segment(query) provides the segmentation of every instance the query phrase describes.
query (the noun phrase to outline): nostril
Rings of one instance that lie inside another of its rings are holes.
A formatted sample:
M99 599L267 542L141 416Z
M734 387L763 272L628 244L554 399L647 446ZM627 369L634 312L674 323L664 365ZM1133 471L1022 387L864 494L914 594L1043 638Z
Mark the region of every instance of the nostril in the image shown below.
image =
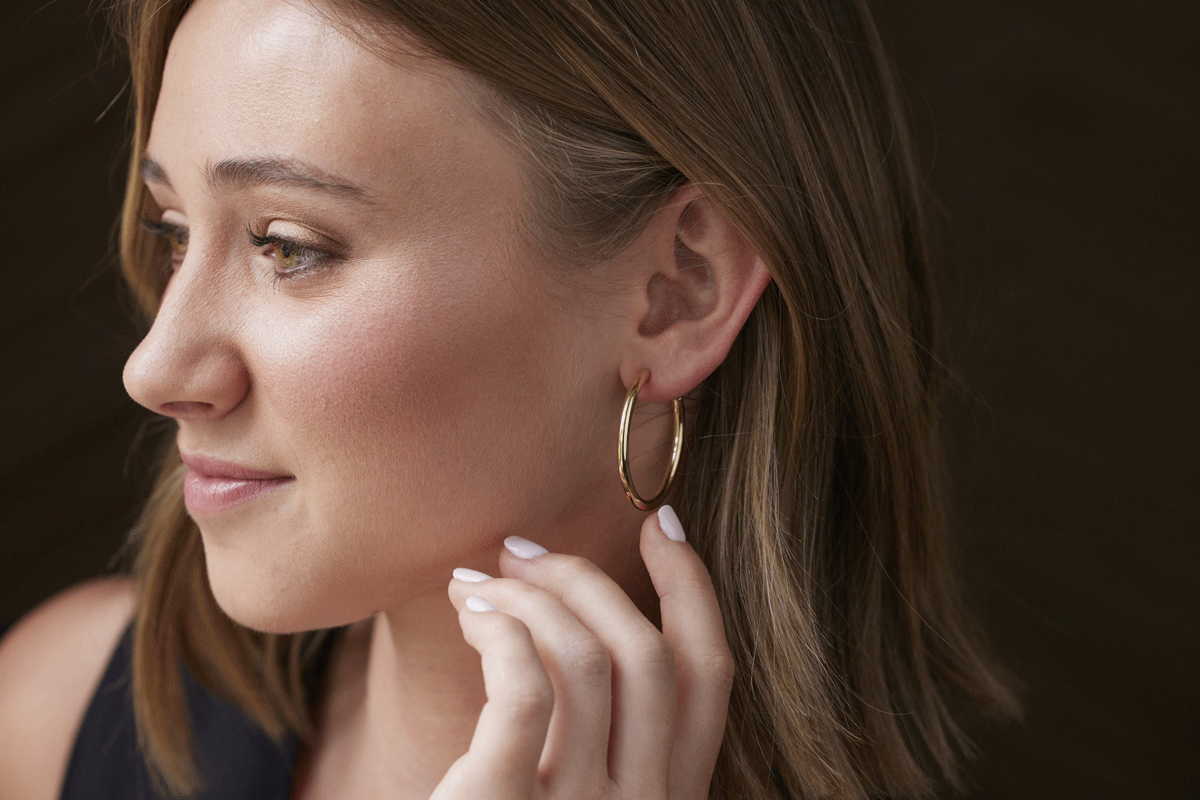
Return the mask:
M205 402L181 401L174 401L161 404L157 411L164 415L174 417L207 416L215 409L213 404Z

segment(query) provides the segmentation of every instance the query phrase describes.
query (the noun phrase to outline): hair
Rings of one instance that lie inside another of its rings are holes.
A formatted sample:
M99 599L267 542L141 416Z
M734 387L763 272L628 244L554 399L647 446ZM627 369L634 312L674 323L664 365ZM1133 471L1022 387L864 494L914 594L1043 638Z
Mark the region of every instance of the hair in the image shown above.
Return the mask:
M540 239L582 264L618 250L641 230L650 214L686 182L699 186L752 244L773 278L723 362L694 394L677 510L712 575L736 669L725 736L711 785L711 798L776 798L781 782L795 798L919 797L961 782L958 764L970 747L959 719L968 710L1012 716L1019 706L966 603L943 502L938 406L946 375L936 355L934 294L921 209L922 188L892 69L862 0L695 0L667 3L633 0L328 0L331 20L375 42L410 41L476 77L498 122L524 154ZM156 774L181 794L197 784L179 673L160 666L182 661L273 735L311 732L301 672L322 634L266 635L243 628L221 613L209 589L198 531L183 507L178 454L167 456L159 482L133 535L140 600L134 631L133 699L143 752ZM131 54L134 130L121 245L123 274L151 319L164 289L160 251L136 220L151 204L138 174L171 36L189 4L181 0L121 0L118 17Z

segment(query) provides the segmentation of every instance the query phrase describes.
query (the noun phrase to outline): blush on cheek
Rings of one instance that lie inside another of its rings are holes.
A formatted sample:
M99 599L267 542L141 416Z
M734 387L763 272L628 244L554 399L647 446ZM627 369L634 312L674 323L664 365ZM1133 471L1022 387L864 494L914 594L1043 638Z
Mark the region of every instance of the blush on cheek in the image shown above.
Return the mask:
M539 437L505 428L514 418L536 416L543 435L546 415L537 413L537 402L548 402L546 361L531 344L548 338L529 329L538 316L529 313L511 283L495 272L457 294L431 280L410 280L419 270L390 264L362 270L362 283L347 281L333 294L321 297L320 313L307 313L296 300L296 313L265 320L255 338L258 361L253 368L269 427L297 480L305 512L313 527L334 536L351 529L367 539L393 533L402 539L451 525L467 536L481 536L482 521L498 513L501 502L520 496L509 483L530 472ZM424 275L448 273L453 265L421 264ZM466 492L477 502L447 508L447 500Z

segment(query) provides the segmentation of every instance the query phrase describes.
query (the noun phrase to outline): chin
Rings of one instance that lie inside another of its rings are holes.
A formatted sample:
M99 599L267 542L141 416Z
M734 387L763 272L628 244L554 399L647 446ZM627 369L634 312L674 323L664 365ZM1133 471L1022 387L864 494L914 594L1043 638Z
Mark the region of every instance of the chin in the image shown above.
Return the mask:
M248 564L244 559L230 558L218 553L211 554L206 546L205 557L210 589L218 605L227 616L240 625L262 633L289 634L346 625L370 615L370 611L358 613L330 602L330 592L315 592L311 580L298 580L281 573L280 565L267 562L265 571L263 563Z

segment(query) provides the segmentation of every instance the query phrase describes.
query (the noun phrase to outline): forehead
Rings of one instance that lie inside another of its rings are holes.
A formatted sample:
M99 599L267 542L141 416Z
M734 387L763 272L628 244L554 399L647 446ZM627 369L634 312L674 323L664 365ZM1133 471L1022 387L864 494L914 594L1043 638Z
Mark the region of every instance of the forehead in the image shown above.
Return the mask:
M176 161L165 150L188 154L189 163L174 166L188 168L244 155L277 155L299 157L332 173L382 189L411 189L414 181L446 181L465 164L485 159L512 159L494 126L479 109L475 83L462 72L427 56L398 50L386 58L308 4L281 0L198 0L186 14L171 42L150 138L150 153L165 163Z

